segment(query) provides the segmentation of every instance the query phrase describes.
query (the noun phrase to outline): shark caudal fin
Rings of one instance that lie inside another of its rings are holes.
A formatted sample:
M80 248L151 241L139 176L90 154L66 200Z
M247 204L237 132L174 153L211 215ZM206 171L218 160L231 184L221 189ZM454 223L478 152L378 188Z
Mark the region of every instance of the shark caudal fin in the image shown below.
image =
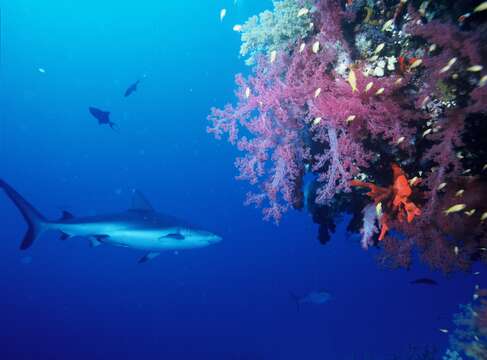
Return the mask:
M298 313L300 309L300 297L294 294L293 292L289 291L290 296L292 301L296 304L297 309Z
M47 221L42 214L41 214L28 202L14 189L11 186L1 179L0 180L0 188L4 190L6 194L13 202L17 207L23 216L26 221L28 225L28 229L20 245L20 249L24 250L30 247L33 243L36 238L46 229Z

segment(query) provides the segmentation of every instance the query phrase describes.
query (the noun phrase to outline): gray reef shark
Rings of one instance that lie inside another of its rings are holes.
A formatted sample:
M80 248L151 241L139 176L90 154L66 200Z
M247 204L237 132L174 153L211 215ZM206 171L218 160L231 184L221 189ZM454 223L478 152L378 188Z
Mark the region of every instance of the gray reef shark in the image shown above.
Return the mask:
M89 107L88 109L91 115L98 120L98 124L100 125L105 124L109 125L112 130L117 131L118 131L118 127L115 123L110 120L110 112L108 111L104 111L98 108L94 107Z
M129 96L136 91L137 91L137 88L140 82L140 80L137 80L137 81L129 86L126 90L124 94L124 97L128 97Z
M33 244L34 240L47 230L56 230L61 232L61 239L65 240L75 236L87 237L93 247L102 244L107 244L141 250L147 252L138 262L145 262L157 256L162 250L179 250L205 247L219 242L223 239L214 233L195 227L175 217L156 212L150 204L140 192L134 191L132 201L132 207L127 211L115 214L84 217L75 217L65 210L60 220L54 221L49 221L28 202L14 189L4 181L0 179L0 187L18 208L28 225L28 229L19 248L25 250Z
M320 290L318 291L313 291L304 296L298 296L290 292L291 298L295 302L298 312L301 304L310 304L321 305L326 303L330 301L332 297L328 291L324 290Z

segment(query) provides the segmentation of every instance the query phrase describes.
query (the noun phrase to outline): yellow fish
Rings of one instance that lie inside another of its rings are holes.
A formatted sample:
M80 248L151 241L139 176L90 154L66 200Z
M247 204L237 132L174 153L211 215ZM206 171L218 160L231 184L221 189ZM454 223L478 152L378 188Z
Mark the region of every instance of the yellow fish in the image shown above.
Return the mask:
M321 92L321 88L317 88L314 93L314 97L317 98Z
M487 75L484 75L479 81L478 86L481 87L482 87L487 84Z
M474 65L469 67L468 66L467 71L472 72L478 72L482 71L483 67L482 65Z
M248 86L245 90L245 98L248 98L250 95L250 89Z
M375 94L376 95L382 95L380 94L384 93L385 89L383 87L379 89L378 89Z
M482 222L487 219L487 211L485 212L481 215L480 221Z
M297 17L300 17L305 15L308 14L309 11L310 10L304 7L300 9L297 14Z
M463 195L464 191L464 189L461 189L457 191L455 195L457 197L459 197Z
M464 210L466 208L466 204L456 204L445 210L444 209L444 214L447 215L449 214L458 212Z
M403 136L399 138L396 143L398 144L402 143L405 139L405 137Z
M418 12L419 12L421 16L425 16L426 12L426 10L430 2L431 1L423 1L420 5Z
M438 186L437 190L440 190L444 188L447 184L448 183L444 182L442 183Z
M352 89L352 93L353 92L357 91L357 81L355 73L353 69L350 69L350 71L348 77L348 81Z
M485 1L474 8L473 12L478 12L487 10L487 1Z
M348 123L353 121L353 119L354 121L356 117L355 115L351 115L347 117L346 122Z
M319 41L315 41L312 46L312 49L313 53L316 53L314 54L318 53L319 49L320 49L320 45Z
M419 67L422 63L422 59L417 59L410 65L410 69L413 69Z
M367 92L372 88L373 84L372 80L371 82L369 82L366 86L364 91Z
M394 19L389 19L391 20L386 21L383 26L382 29L382 31L392 31L392 30L394 27Z
M382 43L378 45L374 51L374 54L378 54L379 53L384 49L385 45L385 43Z
M417 182L419 178L416 176L414 177L413 178L409 180L409 185L412 186L416 183L416 180Z
M476 211L476 209L472 209L468 211L465 211L465 214L468 216L472 216Z
M457 61L457 59L456 57L452 57L454 58L450 59L448 63L442 68L441 68L439 72L442 73L446 72L446 71L450 70L451 66Z
M380 201L376 206L376 214L378 218L381 218L383 213L382 208L382 204Z
M270 54L270 62L273 63L276 59L277 55L277 51L276 50L272 50Z

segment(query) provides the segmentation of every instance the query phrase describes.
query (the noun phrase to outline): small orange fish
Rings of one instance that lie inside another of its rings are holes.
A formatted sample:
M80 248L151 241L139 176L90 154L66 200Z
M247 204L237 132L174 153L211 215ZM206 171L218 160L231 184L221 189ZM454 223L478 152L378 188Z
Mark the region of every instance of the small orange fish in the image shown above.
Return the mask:
M411 60L407 60L404 56L399 56L398 59L399 65L399 69L401 73L405 73L408 69L408 67L412 62L413 61L417 59L413 58Z

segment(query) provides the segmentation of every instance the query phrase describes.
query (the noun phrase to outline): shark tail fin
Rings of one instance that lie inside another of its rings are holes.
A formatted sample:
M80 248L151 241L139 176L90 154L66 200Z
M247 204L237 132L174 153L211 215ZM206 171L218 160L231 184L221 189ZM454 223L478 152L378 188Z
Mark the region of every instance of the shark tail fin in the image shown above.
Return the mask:
M293 292L289 291L290 296L292 301L296 304L297 309L298 313L300 309L300 303L299 299L300 300L299 296L295 295Z
M119 128L117 124L111 121L109 122L108 123L108 124L112 130L116 132L120 132Z
M37 237L46 229L48 222L43 215L39 212L15 190L7 183L0 178L0 188L4 190L6 194L14 203L22 214L28 225L27 231L21 243L20 248L22 250L29 248Z

